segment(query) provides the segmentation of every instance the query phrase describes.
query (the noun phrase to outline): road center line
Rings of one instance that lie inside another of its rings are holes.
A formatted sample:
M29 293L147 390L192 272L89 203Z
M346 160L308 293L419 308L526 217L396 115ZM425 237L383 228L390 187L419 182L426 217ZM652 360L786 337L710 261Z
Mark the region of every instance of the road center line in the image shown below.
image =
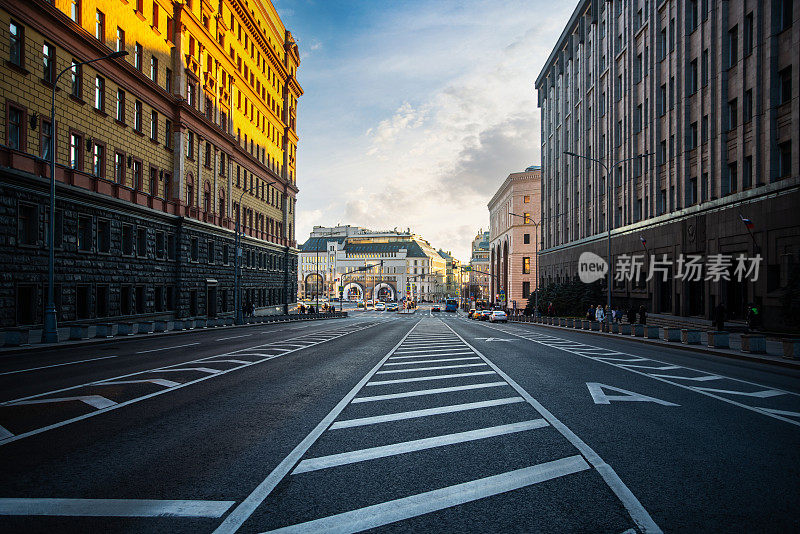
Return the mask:
M334 429L348 428L415 418L479 409L516 403L521 402L525 402L522 397L511 397L506 398L444 406L433 408L416 410L369 417L338 421L329 428Z
M111 355L107 356L81 360L49 365L36 367L17 370L4 372L0 373L0 376L7 375L15 374L39 370L82 363L101 360L120 357L118 355Z
M1 498L0 503L0 515L11 516L79 516L108 517L175 517L220 518L236 501L167 500L121 499L81 499L59 498Z
M549 426L545 419L536 419L527 421L438 436L342 453L302 460L291 474L297 474L365 461L391 456L483 439L541 428Z
M254 334L245 334L241 335L233 336L221 338L216 339L215 341L222 341L227 340L240 338L252 336Z

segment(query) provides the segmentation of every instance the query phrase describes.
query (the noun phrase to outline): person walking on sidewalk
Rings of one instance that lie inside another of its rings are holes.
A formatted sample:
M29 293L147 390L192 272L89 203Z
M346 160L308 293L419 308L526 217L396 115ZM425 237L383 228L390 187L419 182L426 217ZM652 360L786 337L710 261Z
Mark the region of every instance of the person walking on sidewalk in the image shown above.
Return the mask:
M603 309L602 305L598 305L595 312L595 320L602 323L605 319L605 313Z
M646 323L647 314L646 309L644 305L641 305L639 309L639 324L645 325Z

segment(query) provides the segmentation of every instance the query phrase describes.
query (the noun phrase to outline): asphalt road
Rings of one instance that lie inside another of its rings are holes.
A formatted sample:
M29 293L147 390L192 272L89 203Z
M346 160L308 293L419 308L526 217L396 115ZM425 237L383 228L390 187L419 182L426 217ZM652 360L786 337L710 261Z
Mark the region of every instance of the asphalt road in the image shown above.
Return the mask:
M0 532L615 532L702 531L783 532L800 530L797 504L800 500L800 373L787 369L524 324L489 324L422 308L415 315L354 311L350 318L288 325L263 325L50 350L0 357Z

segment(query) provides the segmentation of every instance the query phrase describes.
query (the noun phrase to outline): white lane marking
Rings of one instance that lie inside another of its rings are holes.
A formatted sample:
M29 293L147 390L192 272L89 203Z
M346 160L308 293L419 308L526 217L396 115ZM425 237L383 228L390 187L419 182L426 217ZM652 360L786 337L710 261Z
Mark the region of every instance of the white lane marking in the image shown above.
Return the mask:
M36 367L17 370L4 372L0 373L0 376L7 375L15 374L34 371L44 369L76 364L119 357L119 355L112 355L108 356L94 358L81 360L49 365Z
M509 342L513 341L513 340L505 338L498 338L490 337L482 338L484 337L475 338L475 339L482 340L488 342Z
M426 348L414 349L403 349L399 350L396 354L407 354L432 353L430 354L449 351L454 350L463 349L463 347L455 346L451 346L451 347L431 349Z
M190 343L182 345L166 347L156 349L152 349L139 351L134 354L140 354L149 353L167 350L187 347L197 345L201 342L193 342L195 343Z
M14 434L9 431L5 428L1 426L0 427L0 440L6 439L14 436Z
M680 405L649 396L623 389L599 383L585 383L595 404L602 404L609 405L612 401L645 402L650 402L666 406L678 406ZM603 389L612 390L623 395L606 395Z
M666 383L704 395L738 407L758 413L796 426L800 426L800 421L796 421L783 416L718 395L694 386L683 384L652 374L621 366L608 358L594 357L581 354L564 349L561 349L579 356L612 366ZM484 326L546 346L550 346L534 337L526 337L516 333L498 329L487 325ZM766 387L760 384L744 380L727 377L721 377L724 379L756 386L759 387ZM783 394L787 394L795 396L800 396L800 394L794 392L774 389L775 391L779 391ZM689 367L682 367L685 369L705 374L706 372L701 370ZM668 363L657 360L650 360L655 362L667 364Z
M474 354L466 348L464 350L455 352L448 353L434 354L424 354L409 356L393 356L389 359L394 360L405 359L420 358L424 358L432 356L452 356L459 355Z
M180 383L165 379L144 379L140 380L132 380L110 381L105 381L94 384L99 386L108 385L117 385L144 383L151 383L162 386L167 387L174 387L180 385Z
M452 365L436 366L412 368L396 369L381 371L375 374L390 374L425 371L432 371L444 369L464 368L471 367L486 366L486 363L473 363L469 364L456 364Z
M487 383L483 383L432 389L418 390L400 393L361 397L355 398L352 403L372 402L418 396L431 395L477 389L508 386L505 382L491 382Z
M374 386L421 381L435 380L455 378L474 376L495 374L495 371L479 371L481 372L459 373L451 374L409 378L378 381L367 383L366 386Z
M653 361L646 358L634 357L636 358L614 358L602 356L596 356L595 359L602 360L612 362L632 362ZM553 346L556 348L563 348L559 347ZM544 344L550 346L554 345Z
M338 416L375 373L418 325L418 320L404 336L342 399L323 419L229 515L225 519L215 530L213 534L227 534L236 532L241 526L263 502L267 498L278 483L289 473L292 468Z
M246 334L234 336L219 338L214 341L221 341L246 337L252 336L254 334L250 333L252 334Z
M705 392L710 392L714 393L736 395L759 398L768 398L787 394L784 392L770 389L766 390L751 392L746 392L700 387L695 387L694 389Z
M348 428L415 418L479 409L516 403L521 402L525 402L522 397L511 397L484 401L443 406L433 408L416 410L369 417L338 421L333 424L329 429L335 429Z
M228 359L215 359L213 360L207 360L204 362L209 363L228 363L245 364L249 364L254 362L248 360ZM266 356L267 355L263 355L262 357Z
M51 398L42 398L9 402L4 404L8 406L28 405L54 403L60 402L77 401L83 402L97 409L101 409L116 405L117 403L104 397L97 395L88 395L84 396L67 397Z
M444 362L459 361L475 360L479 360L480 358L476 356L469 357L449 358L440 359L422 360L404 361L406 362L398 362L386 363L385 366L413 365L418 364L423 364Z
M274 530L269 532L284 534L329 532L327 533L359 532L481 499L523 488L527 486L591 469L580 454L524 468L406 497Z
M220 518L236 501L169 500L123 499L81 499L59 498L0 498L0 515L9 516L82 516L105 517L175 517Z
M676 379L696 381L702 382L723 379L723 377L715 375L709 375L693 377L676 376L672 375L662 374L652 374L651 376L666 378L671 379Z
M196 384L230 372L261 363L268 360L294 351L286 351L278 355L273 355L266 359L253 362L249 364L224 370L216 374L212 374L182 383L174 388L165 389L122 402L106 408L78 416L0 440L0 446L39 434L99 415L106 412L117 409L155 397L178 389ZM97 382L90 382L24 397L0 403L1 406L20 401L32 399L94 385ZM188 363L196 363L226 355L239 354L257 348L266 347L270 344L261 344L257 346L215 355L173 365L173 366L184 365ZM376 322L366 322L362 324L355 325L340 336L333 337L332 340L377 326ZM106 381L126 378L157 370L151 370L139 371L106 379Z
M461 443L542 428L549 425L543 418L521 422L444 435L364 449L302 460L291 474L297 474L365 461Z
M180 368L160 369L145 371L155 373L166 372L176 372L193 371L197 371L206 373L211 374L215 374L220 372L222 370L205 367L188 367L184 368Z
M792 417L800 417L800 413L792 411L780 410L776 409L759 407L758 409L771 413L781 415Z
M583 456L598 472L609 487L622 503L635 523L643 533L662 533L662 531L636 497L613 470L598 454L540 403L529 394L518 384L474 347L464 340L465 344L469 346L491 366L495 372L520 394L524 398L557 430L580 451ZM448 325L444 325L457 335L461 336ZM639 372L634 370L630 372Z
M648 366L644 365L624 364L624 363L619 366L625 367L629 367L645 369L660 370L669 370L682 369L682 367L673 365L663 366Z

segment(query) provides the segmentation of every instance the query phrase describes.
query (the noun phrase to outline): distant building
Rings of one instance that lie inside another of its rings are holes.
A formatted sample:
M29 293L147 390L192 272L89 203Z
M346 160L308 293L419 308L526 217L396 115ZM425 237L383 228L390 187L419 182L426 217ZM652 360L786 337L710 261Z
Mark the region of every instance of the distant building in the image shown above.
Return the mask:
M540 220L540 193L541 167L531 166L524 171L510 174L498 189L488 205L490 220L489 240L490 280L490 301L509 308L525 308L529 296L536 288L536 244L538 237L537 226Z
M438 252L446 261L446 267L445 288L443 296L453 298L457 298L461 297L463 274L461 271L461 262L453 257L450 251L446 252L440 249Z
M469 285L468 295L477 300L489 300L490 291L489 258L489 246L490 232L486 231L480 230L472 242L470 262Z
M414 300L433 300L442 297L446 291L446 260L424 239L410 232L393 231L375 231L347 225L332 227L315 226L308 239L300 248L298 276L298 293L300 298L310 299L318 294L322 297L338 297L341 289L344 298L350 300L370 299L399 300L407 296Z
M613 304L675 315L714 318L716 306L723 303L730 319L744 319L748 302L760 306L764 323L776 327L786 320L784 303L800 260L800 149L800 53L800 4L795 0L774 0L767 2L580 0L535 82L541 114L543 249L540 254L542 284L575 278L581 253L592 252L606 259L610 227L612 272L625 257L655 255L668 275L648 278L648 262L641 277L613 281ZM704 269L699 276L682 276L680 257L699 256L703 268L720 255L731 264L717 280ZM736 277L737 256L750 257L761 256L758 279ZM565 152L602 160L601 164Z

